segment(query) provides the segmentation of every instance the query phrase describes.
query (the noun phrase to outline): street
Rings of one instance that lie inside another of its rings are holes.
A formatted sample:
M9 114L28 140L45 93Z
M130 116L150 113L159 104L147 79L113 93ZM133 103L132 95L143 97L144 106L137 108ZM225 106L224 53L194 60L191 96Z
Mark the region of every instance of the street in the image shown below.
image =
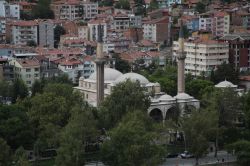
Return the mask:
M225 151L219 151L218 153L218 157L216 158L214 156L214 151L213 153L209 153L206 157L199 159L199 165L203 165L210 164L218 163L218 160L216 159L218 158L220 163L221 163L223 158L224 160L224 162L231 162L236 161L236 157L229 154ZM170 158L166 159L166 162L160 166L162 166L194 166L195 164L195 160L194 158L188 159L182 159L178 157L179 158Z

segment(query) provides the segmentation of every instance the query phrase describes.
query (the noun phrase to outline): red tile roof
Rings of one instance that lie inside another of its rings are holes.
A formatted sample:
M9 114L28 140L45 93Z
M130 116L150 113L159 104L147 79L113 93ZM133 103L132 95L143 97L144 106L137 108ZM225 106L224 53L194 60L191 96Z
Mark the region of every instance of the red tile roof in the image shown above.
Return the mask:
M38 25L38 22L36 21L15 21L10 23L12 24L10 25L17 26L34 26Z
M34 59L26 59L22 60L17 60L17 61L21 66L25 68L28 67L39 67L40 65L38 61Z

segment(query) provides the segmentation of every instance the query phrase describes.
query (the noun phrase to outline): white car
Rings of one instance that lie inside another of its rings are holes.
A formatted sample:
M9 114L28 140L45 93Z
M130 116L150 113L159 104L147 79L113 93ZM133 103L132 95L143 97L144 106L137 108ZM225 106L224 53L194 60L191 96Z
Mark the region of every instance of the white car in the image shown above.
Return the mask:
M184 151L184 153L180 154L180 157L184 159L191 158L193 158L195 156L187 151Z

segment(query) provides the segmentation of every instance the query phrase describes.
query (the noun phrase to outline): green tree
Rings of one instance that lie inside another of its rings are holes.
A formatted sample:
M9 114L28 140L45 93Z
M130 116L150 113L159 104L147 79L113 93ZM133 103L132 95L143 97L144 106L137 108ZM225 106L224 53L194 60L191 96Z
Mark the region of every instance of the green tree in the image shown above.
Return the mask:
M198 162L199 158L203 157L207 152L207 150L209 146L209 136L215 131L217 122L217 116L216 112L211 112L203 110L199 111L201 112L196 111L192 113L190 117L186 117L183 122L183 129L185 136L186 141L190 151L195 157L196 161L196 165L200 164Z
M52 10L50 9L50 5L51 1L49 0L38 0L38 1L37 5L33 8L31 12L32 12L33 19L52 19L54 18L54 14Z
M151 11L152 11L159 8L158 1L156 0L152 0L149 5L148 10Z
M101 152L102 160L105 164L112 166L130 166L147 165L154 166L158 165L162 160L164 153L163 147L154 143L158 138L158 134L156 133L151 119L144 113L140 111L134 111L127 114L118 125L118 126L113 129L109 132L109 138L104 143L101 148Z
M17 102L16 101L19 97L19 99L23 99L28 96L29 92L28 94L28 88L26 84L24 83L22 79L15 79L13 85L13 102Z
M41 80L35 80L35 81L32 86L31 88L32 96L35 96L37 92L38 93L42 93L43 91L44 85Z
M195 8L195 11L201 14L201 13L205 13L206 11L206 5L204 3L200 2L198 2Z
M0 81L0 96L5 97L12 97L13 95L13 86L8 82L4 81Z
M61 166L66 166L70 165L79 166L84 165L85 161L86 161L85 154L85 150L88 144L92 142L96 142L97 134L98 134L96 126L96 122L94 118L92 110L93 109L88 106L84 106L86 107L82 109L80 107L76 107L72 110L73 114L69 122L63 130L60 139L60 146L58 150L58 154L56 158L56 163Z
M58 135L60 131L67 123L70 116L70 110L68 110L69 106L68 106L65 98L54 93L44 93L42 94L38 94L31 99L31 108L29 109L28 114L32 122L36 127L38 133L38 137L43 141L47 143L49 147L54 147L58 144L58 140L59 136Z
M232 144L231 144L227 147L229 150L234 151L237 157L237 159L238 163L242 166L248 166L250 162L250 141L242 140L240 140L236 142Z
M31 166L30 162L28 161L28 157L26 152L23 147L19 147L15 152L15 157L14 155L15 162L15 166Z
M192 79L191 81L187 81L186 84L186 89L187 93L194 97L198 99L201 99L202 97L202 93L203 95L204 89L206 89L208 87L213 86L213 82L205 80L197 79Z
M135 2L136 9L135 10L135 15L139 15L144 16L146 15L146 7L145 0L137 0L133 1Z
M115 68L120 71L120 72L125 73L129 72L131 69L131 67L129 63L127 62L129 61L126 61L120 58L119 55L115 54L114 54L113 58L115 58L115 63L116 61L115 66Z
M122 9L124 9L129 10L130 8L130 4L128 0L120 0L116 3L115 8Z
M62 26L58 25L54 28L54 47L57 48L58 48L58 45L60 41L60 36L65 34L66 32L64 28Z
M225 135L225 132L229 129L236 127L235 124L235 118L238 117L240 110L241 110L240 99L237 93L231 88L226 88L224 89L215 89L214 91L206 93L202 98L202 105L206 106L205 108L211 112L216 111L218 115L218 121L217 126L218 130L215 132L217 133L212 135L214 136L213 140L215 140L215 156L217 156L217 152L219 143L219 140L223 140L220 142L228 143L232 139Z
M0 137L0 147L1 151L0 156L0 166L10 166L11 164L11 153L10 149L5 140Z
M23 109L16 105L1 105L0 108L0 137L4 138L11 147L11 148L15 149L19 147L19 146L30 147L32 144L34 140L34 135L33 133L34 131L31 124L30 125L29 119L26 113Z
M122 119L123 115L124 115L128 112L136 109L145 110L149 107L149 100L145 94L143 88L141 87L139 82L133 82L129 80L125 81L127 82L120 83L113 88L111 95L107 96L102 104L100 113L101 119L101 125L104 127L109 128L113 127Z
M238 78L239 74L238 70L235 70L232 64L228 64L224 63L220 65L217 68L217 70L215 70L213 76L211 73L211 81L212 81L216 84L220 82L225 80L226 78L226 80L231 82L235 84L239 83L238 82Z

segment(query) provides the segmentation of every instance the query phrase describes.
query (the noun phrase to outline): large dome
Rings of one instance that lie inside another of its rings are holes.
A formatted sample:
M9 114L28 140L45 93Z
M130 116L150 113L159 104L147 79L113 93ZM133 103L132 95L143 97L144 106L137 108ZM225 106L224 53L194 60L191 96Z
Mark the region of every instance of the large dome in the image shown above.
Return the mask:
M173 98L175 98L179 100L189 100L194 98L188 94L184 93L179 93Z
M215 87L220 88L228 88L226 87L233 88L237 88L237 85L235 85L230 82L225 80L226 81L223 81L219 83L216 85L215 86Z
M132 73L127 73L121 76L117 79L115 80L115 84L117 84L123 82L124 82L129 79L130 80L134 82L139 81L141 85L142 84L145 85L149 83L149 81L143 76L139 74L135 73L134 73L130 72Z
M159 101L168 101L177 100L171 96L167 94L163 94L165 95L160 96Z
M118 78L123 75L122 73L117 70L110 68L104 68L104 81L107 82L112 82L116 80ZM96 72L95 72L87 79L92 80L96 80Z

